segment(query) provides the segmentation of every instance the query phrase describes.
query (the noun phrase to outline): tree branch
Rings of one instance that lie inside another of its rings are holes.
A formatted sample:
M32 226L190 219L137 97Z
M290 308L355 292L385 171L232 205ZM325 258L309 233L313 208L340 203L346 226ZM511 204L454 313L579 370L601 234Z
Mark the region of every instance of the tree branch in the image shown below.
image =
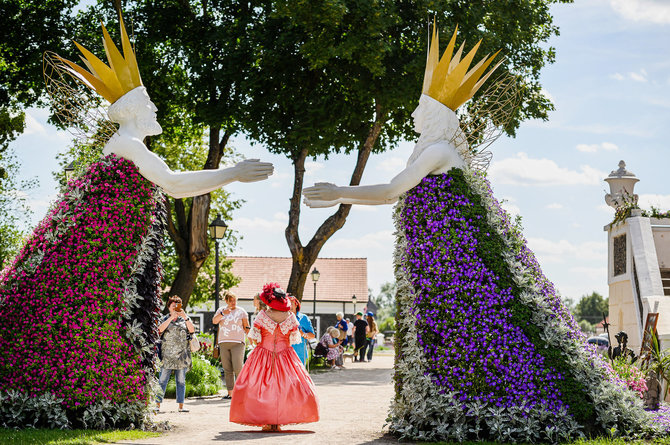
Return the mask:
M292 254L294 261L302 262L303 247L301 243L298 230L300 218L300 210L301 196L305 170L304 164L308 153L306 148L301 150L293 159L294 171L294 186L292 195L290 200L289 219L285 234L289 248Z

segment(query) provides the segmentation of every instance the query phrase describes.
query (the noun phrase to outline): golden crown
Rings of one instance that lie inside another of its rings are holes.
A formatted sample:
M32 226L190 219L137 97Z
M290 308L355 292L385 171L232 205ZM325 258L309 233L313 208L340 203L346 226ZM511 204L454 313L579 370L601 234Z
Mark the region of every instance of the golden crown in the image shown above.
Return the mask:
M71 75L112 103L128 92L142 85L136 57L127 34L121 14L119 14L121 36L123 53L122 55L112 40L103 23L101 23L103 32L103 42L109 66L84 47L75 41L74 43L83 55L82 60L89 70L88 71L76 64L64 58L58 58L67 65L67 69Z
M481 39L461 61L465 42L460 46L455 55L452 56L455 46L458 27L454 30L453 35L441 59L439 57L439 37L434 21L432 36L432 40L429 44L425 74L422 92L443 104L454 111L472 97L493 72L500 66L502 60L497 63L487 74L482 77L483 73L500 51L496 52L492 57L486 56L478 62L475 66L468 70L481 43Z

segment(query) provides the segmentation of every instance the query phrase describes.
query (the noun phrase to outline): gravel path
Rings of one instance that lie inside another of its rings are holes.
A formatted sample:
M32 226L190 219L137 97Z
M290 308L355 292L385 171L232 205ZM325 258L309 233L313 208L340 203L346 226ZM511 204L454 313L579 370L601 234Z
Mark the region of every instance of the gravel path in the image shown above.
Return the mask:
M346 363L346 369L335 371L326 371L311 374L316 386L321 410L321 420L317 423L285 427L287 431L276 433L266 433L257 428L234 424L228 421L230 401L219 399L186 399L185 407L190 409L190 413L177 413L175 400L167 399L162 405L163 411L156 416L158 421L168 420L174 429L157 438L121 442L148 445L177 444L200 444L214 442L221 442L245 444L316 444L320 445L387 444L398 444L397 440L383 431L390 400L393 395L392 375L393 355L376 355L370 363Z

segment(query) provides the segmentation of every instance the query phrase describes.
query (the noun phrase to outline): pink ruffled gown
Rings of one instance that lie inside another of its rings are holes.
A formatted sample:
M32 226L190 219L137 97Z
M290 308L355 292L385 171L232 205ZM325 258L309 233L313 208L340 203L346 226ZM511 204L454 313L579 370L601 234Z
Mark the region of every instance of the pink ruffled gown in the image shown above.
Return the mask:
M314 384L291 345L303 342L298 330L299 326L295 315L291 313L287 319L281 323L275 322L263 311L258 314L248 337L259 342L248 358L235 382L230 411L230 422L254 426L295 424L317 422L319 418L319 409Z

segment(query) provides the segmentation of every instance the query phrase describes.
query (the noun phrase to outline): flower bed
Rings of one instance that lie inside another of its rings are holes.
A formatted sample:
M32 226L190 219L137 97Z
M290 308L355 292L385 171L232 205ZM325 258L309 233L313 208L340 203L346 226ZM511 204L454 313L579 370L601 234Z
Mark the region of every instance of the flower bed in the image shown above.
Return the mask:
M163 227L162 196L139 173L131 162L112 155L93 165L86 175L70 182L67 192L59 199L36 229L0 283L0 397L0 426L23 426L16 419L30 418L32 412L43 412L35 421L36 425L50 427L126 425L141 422L150 396L154 370L154 348L159 301L157 297L160 274L158 255ZM32 411L21 412L25 399L34 405Z
M396 396L390 414L391 430L404 438L436 440L558 441L589 434L652 435L657 433L639 400L586 343L585 338L540 268L521 233L494 198L486 180L471 171L452 169L448 174L427 177L399 201L395 214L398 234L395 258L396 281L398 285L396 348Z

